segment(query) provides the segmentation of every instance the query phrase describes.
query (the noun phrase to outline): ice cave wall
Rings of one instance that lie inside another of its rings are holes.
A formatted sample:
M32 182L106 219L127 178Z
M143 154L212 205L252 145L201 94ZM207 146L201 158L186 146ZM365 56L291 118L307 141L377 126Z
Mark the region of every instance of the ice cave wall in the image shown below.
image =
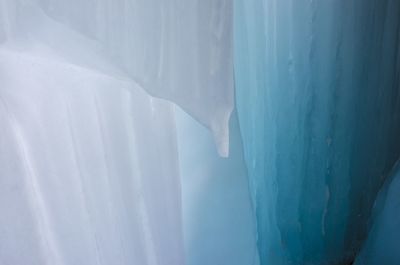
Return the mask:
M399 89L400 67L399 39L400 35L400 2L391 0L378 1L366 0L336 1L274 0L235 0L234 28L236 99L240 125L243 137L245 158L249 172L251 191L256 213L261 264L343 264L352 260L367 232L367 223L377 192L400 154L400 93Z

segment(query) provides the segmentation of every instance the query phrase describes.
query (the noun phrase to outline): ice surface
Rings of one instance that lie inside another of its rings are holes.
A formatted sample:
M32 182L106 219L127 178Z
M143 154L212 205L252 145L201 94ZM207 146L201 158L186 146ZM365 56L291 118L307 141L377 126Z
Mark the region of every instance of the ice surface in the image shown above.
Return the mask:
M339 1L273 0L235 0L235 70L237 107L252 195L257 217L258 245L262 264L344 264L351 261L366 235L368 218L378 190L400 153L399 35L400 2L387 0L381 1L363 0Z
M186 265L257 265L258 257L256 242L256 235L255 218L251 203L248 185L247 174L243 156L242 144L236 115L233 114L230 123L230 158L222 158L216 153L211 133L178 108L176 112L177 134L182 183L182 199L186 257Z
M400 177L399 164L397 164L393 170L392 175L385 183L379 194L375 204L372 219L372 227L368 235L368 238L364 244L360 254L357 258L355 265L378 265L382 264L389 265L395 265L399 264L400 258L400 205Z

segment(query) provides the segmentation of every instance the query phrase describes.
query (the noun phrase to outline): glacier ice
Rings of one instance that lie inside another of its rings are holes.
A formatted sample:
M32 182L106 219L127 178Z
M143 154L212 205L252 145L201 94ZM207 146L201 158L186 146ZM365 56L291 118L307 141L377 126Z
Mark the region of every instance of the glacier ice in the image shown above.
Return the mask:
M237 109L243 138L246 163L248 167L252 197L257 217L258 241L261 264L344 264L352 260L366 235L368 218L378 190L400 154L400 111L399 70L400 2L388 0L379 1L365 0L335 1L277 0L235 0L234 19L235 80Z

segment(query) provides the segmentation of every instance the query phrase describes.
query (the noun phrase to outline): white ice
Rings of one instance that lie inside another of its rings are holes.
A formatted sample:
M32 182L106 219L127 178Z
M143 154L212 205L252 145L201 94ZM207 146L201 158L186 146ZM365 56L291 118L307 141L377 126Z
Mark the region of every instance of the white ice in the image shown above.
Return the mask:
M176 265L184 264L180 171L175 120L172 102L177 104L201 123L211 129L221 155L228 155L229 139L228 135L229 119L233 106L231 27L232 3L228 1L197 0L183 1L144 1L104 0L70 1L0 0L0 241L0 264L75 265L104 264ZM240 195L238 200L248 193L242 176L234 185ZM243 223L251 225L251 209L247 199L241 207L248 214ZM247 237L245 246L254 247L252 227L243 232ZM150 94L167 100L153 98ZM223 192L223 184L219 188Z

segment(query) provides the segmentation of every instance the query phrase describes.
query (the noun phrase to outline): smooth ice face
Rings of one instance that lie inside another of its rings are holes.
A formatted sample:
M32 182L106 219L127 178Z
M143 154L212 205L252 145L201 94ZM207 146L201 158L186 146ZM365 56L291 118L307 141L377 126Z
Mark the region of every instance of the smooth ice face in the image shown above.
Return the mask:
M262 264L339 264L351 261L366 235L368 218L378 190L400 153L400 134L399 47L400 3L396 1L313 1L235 0L235 69L237 106L253 200L256 210L258 234L258 245Z
M385 182L385 184L381 190L375 203L372 219L372 225L366 241L363 245L362 249L355 262L356 265L362 265L366 264L371 265L378 265L382 264L393 265L397 265L400 260L400 244L399 246L400 233L399 229L400 225L400 169L398 163L393 170L391 177Z

